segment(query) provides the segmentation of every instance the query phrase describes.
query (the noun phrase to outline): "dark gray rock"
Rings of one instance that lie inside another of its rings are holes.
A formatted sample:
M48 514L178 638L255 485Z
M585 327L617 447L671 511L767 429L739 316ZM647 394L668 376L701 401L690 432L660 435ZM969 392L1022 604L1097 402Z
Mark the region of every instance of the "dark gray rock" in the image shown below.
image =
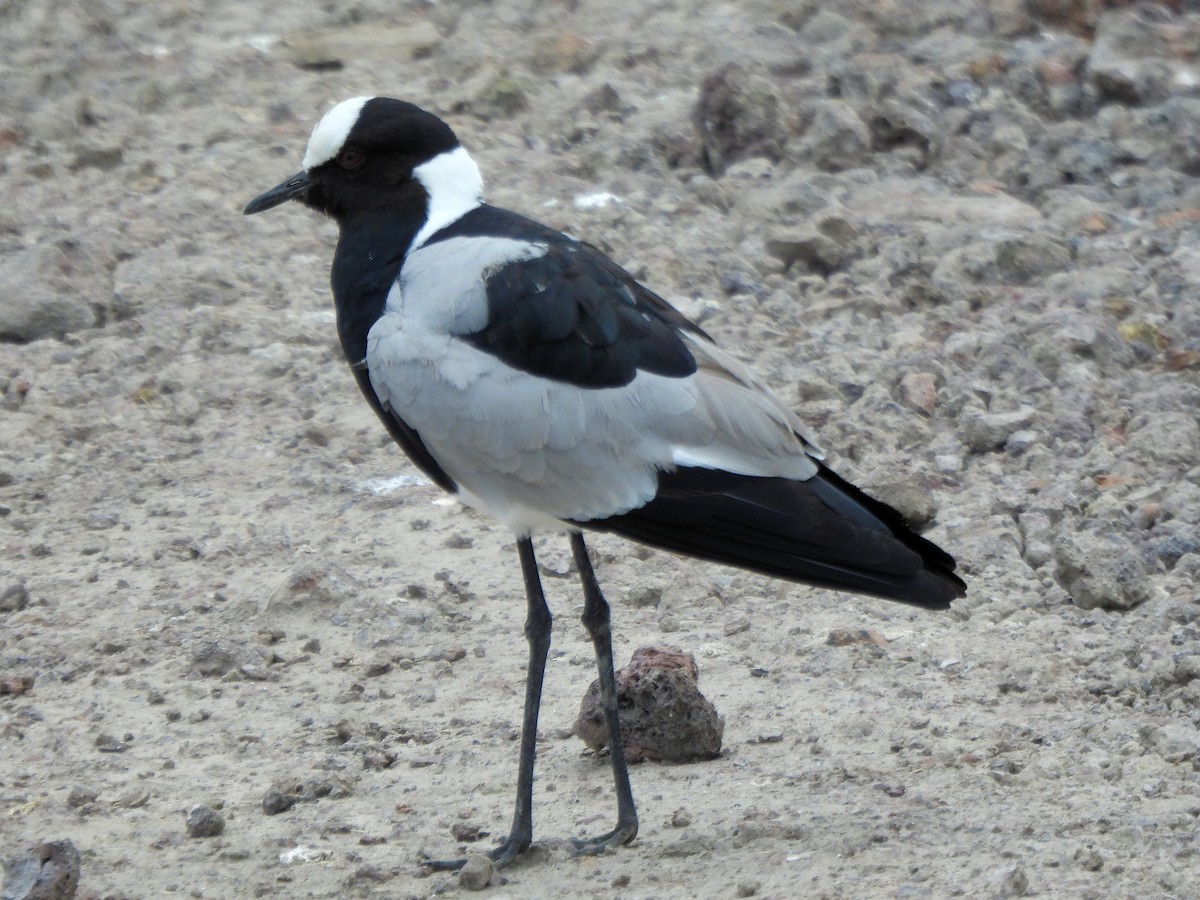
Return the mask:
M960 430L963 441L967 447L976 452L985 452L1003 447L1013 433L1027 428L1032 423L1036 411L1030 407L1023 407L1016 410L1005 412L986 412L976 409L967 411L960 417Z
M1032 234L1004 238L998 241L996 247L996 267L1001 278L1006 282L1017 284L1025 284L1067 267L1071 261L1071 250L1060 241L1045 236Z
M0 894L5 900L74 900L80 879L80 855L78 850L68 838L50 841L45 841L21 851L14 857L5 861L5 878Z
M185 823L188 836L194 838L203 838L214 837L222 834L225 828L225 819L216 809L203 805L195 805L186 814Z
M1129 540L1120 535L1099 529L1095 531L1063 531L1054 542L1055 566L1054 577L1079 608L1125 610L1144 603L1152 596L1149 575L1141 555Z
M22 583L15 583L0 590L0 613L6 613L15 612L25 608L29 602L29 595L26 586Z
M814 109L810 123L801 143L801 154L814 165L827 171L840 171L861 166L869 156L871 145L871 134L869 128L855 109L847 103L839 100L820 100Z
M27 342L48 337L60 337L98 324L99 284L86 276L88 267L82 251L74 241L62 239L0 255L0 282L4 287L0 294L0 340Z
M1200 75L1195 67L1177 59L1171 51L1171 41L1178 41L1179 27L1165 7L1149 5L1111 9L1103 14L1097 23L1093 50L1087 61L1087 80L1102 101L1132 105L1161 101L1168 95L1174 82L1182 83L1188 77L1194 84Z
M700 139L700 162L710 174L721 175L732 162L755 156L776 160L781 158L786 137L781 97L770 81L737 64L728 64L704 80L693 116L694 123Z

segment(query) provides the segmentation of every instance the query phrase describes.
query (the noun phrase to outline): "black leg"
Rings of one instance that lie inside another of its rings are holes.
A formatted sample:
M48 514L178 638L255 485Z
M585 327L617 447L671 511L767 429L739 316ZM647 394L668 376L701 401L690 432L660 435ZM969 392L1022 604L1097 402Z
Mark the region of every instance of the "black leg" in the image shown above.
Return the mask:
M630 783L620 727L611 640L610 610L597 581L582 534L574 531L570 536L572 550L584 592L585 604L582 620L591 638L595 652L601 691L601 703L606 724L611 763L617 797L617 824L613 831L597 837L574 842L577 849L585 853L602 852L632 841L637 834L638 820Z
M499 868L505 866L530 846L532 839L532 793L539 711L544 677L551 637L552 618L544 597L531 539L525 536L517 542L527 596L527 615L525 633L529 647L516 802L510 834L502 844L487 854ZM465 863L465 859L439 861L428 861L423 864L434 870L457 870Z

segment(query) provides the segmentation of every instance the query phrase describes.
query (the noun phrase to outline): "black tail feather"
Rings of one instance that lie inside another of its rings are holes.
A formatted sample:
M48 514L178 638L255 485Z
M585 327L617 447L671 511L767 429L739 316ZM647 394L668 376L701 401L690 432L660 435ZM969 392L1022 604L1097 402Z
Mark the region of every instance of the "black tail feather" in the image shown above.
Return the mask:
M932 609L946 609L954 598L965 595L965 583L954 573L955 561L945 551L913 532L896 510L869 496L824 466L809 481L741 476L715 470L688 468L660 474L658 495L643 507L619 516L579 524L594 529L616 533L661 549L743 568L787 580L874 595Z

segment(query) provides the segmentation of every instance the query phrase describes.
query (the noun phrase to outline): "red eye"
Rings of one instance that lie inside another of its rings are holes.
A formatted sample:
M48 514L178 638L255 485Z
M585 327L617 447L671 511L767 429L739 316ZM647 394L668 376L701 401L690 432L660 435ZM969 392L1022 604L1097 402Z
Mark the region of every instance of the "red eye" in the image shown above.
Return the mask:
M349 170L355 169L362 165L365 160L365 154L356 149L350 148L346 148L339 153L337 159L340 166Z

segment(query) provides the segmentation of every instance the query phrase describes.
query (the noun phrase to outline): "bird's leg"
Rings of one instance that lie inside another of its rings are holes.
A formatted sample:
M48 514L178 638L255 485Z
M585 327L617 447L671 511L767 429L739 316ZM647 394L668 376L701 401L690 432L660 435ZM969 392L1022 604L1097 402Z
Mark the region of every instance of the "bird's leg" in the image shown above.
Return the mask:
M532 839L532 793L538 722L543 682L551 637L552 617L545 600L531 539L525 536L517 541L527 597L527 615L525 633L529 647L524 708L521 737L517 793L511 830L504 842L488 854L498 868L506 866L530 846ZM435 870L457 870L465 864L465 859L439 861L427 861L423 865Z
M638 821L621 734L618 710L616 682L613 663L609 606L598 584L582 534L573 531L570 536L572 550L584 592L585 604L582 621L590 636L594 647L599 676L601 703L607 730L607 739L617 798L617 825L611 832L589 839L575 839L576 850L583 853L598 853L632 841L637 834Z

